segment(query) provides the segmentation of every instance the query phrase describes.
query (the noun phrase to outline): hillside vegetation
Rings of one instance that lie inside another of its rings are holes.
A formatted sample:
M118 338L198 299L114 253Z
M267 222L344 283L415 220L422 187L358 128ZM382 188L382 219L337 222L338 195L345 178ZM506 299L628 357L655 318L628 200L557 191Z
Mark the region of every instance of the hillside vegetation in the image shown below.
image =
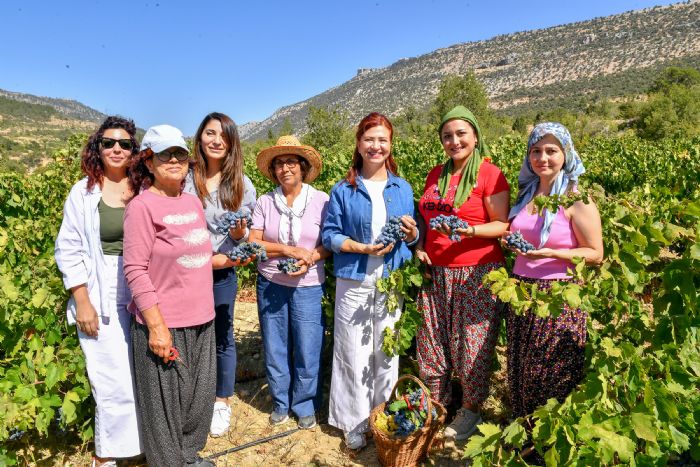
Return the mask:
M438 84L448 75L465 75L472 70L485 86L493 108L506 110L511 107L526 105L535 110L552 108L552 102L562 104L576 103L580 96L595 94L612 97L634 94L646 89L660 69L667 66L692 66L700 61L700 2L686 2L664 7L658 7L544 29L497 36L488 40L459 44L416 57L402 59L385 68L359 70L354 78L307 100L283 107L267 119L241 126L241 136L249 141L264 138L268 130L279 131L286 120L298 135L306 132L305 120L310 107L337 107L347 112L349 122L355 122L371 111L379 111L395 117L411 107L422 109L429 106L436 94Z
M526 417L511 419L507 391L496 385L484 407L484 422L463 451L476 466L517 465L539 460L549 465L689 465L700 462L700 267L700 99L700 73L693 69L669 69L655 79L643 103L627 108L630 130L621 135L589 135L575 141L586 168L580 189L595 200L602 217L605 258L600 268L577 263L575 282L556 284L550 292L538 292L500 270L490 274L484 285L516 311L535 305L540 316L556 313L564 303L587 311L586 375L578 387L562 402L551 400ZM67 296L53 257L54 240L60 227L62 206L71 185L79 178L79 154L86 135L75 135L55 154L52 162L31 174L0 172L0 269L0 463L34 463L34 447L39 439L57 440L69 449L92 440L94 410L82 355L73 326L68 325L64 316ZM304 137L323 153L323 170L313 185L326 192L345 175L352 155L353 139L339 111L313 109L307 123L311 131ZM391 149L402 175L419 197L429 169L446 158L431 125L410 127L406 122L405 136L396 138ZM415 305L416 290L424 280L415 262L393 273L383 285L393 298L404 296L404 311L395 328L385 330L384 349L412 358L413 340L421 317ZM526 134L518 131L489 139L494 163L503 170L515 197L518 174L526 147ZM443 82L431 107L436 111L457 101L471 100L470 106L488 105L483 89L471 89L478 81L468 78ZM255 154L267 141L245 145L245 171L262 195L273 186L255 167ZM323 306L330 319L334 305L333 276L329 275ZM254 285L255 272L250 265L237 271L244 289ZM500 122L495 115L489 125L494 134ZM503 336L498 359L503 362ZM416 119L432 117L418 113Z
M19 171L32 170L49 161L53 152L63 146L70 135L92 131L105 116L97 111L75 101L34 96L27 94L16 93L0 90L0 169Z

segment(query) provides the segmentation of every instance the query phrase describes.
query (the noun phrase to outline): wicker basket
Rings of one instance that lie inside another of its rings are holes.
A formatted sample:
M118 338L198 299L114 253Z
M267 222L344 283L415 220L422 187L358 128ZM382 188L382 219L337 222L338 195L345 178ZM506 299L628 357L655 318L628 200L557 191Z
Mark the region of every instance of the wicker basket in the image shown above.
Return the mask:
M416 466L428 453L434 437L445 422L446 412L445 408L437 402L428 398L428 413L425 425L404 438L392 437L375 426L376 415L384 411L387 402L381 404L372 410L369 417L369 425L375 442L378 459L384 467L409 467ZM418 384L427 395L429 391L419 379L411 375L404 375L399 378L394 386L390 399L394 399L400 382L404 380L410 380ZM432 408L436 409L437 419L432 418Z

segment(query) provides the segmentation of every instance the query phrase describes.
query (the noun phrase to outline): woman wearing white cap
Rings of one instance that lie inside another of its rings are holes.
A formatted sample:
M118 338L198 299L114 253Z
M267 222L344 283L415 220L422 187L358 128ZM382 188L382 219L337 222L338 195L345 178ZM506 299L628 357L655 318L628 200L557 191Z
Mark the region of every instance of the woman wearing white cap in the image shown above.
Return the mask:
M267 177L278 185L273 191L262 196L256 204L251 231L251 240L263 244L270 259L258 264L257 292L259 316L265 352L265 365L274 407L269 422L274 425L287 422L290 409L298 418L298 428L309 429L316 426L315 413L318 409L320 396L320 363L324 329L324 320L321 303L325 278L323 261L330 254L321 244L321 230L329 199L328 195L308 185L320 174L322 158L314 148L300 144L294 136L281 136L275 146L263 149L257 156L257 168Z
M247 240L249 227L243 219L223 234L218 231L218 222L226 213L240 211L251 214L255 206L256 192L251 180L243 174L243 159L238 132L235 122L225 114L213 111L203 119L193 139L194 166L186 178L184 191L197 195L203 206L213 249L213 288L215 308L215 326L217 369L216 386L216 397L210 430L210 434L216 438L229 430L231 411L228 399L233 396L236 376L236 348L233 334L234 306L237 290L237 277L235 267L247 264L232 261L226 254L240 242Z
M143 139L140 152L132 162L129 181L133 192L138 193L127 206L124 224L124 271L133 296L129 309L134 315L131 327L137 400L147 461L150 466L214 465L210 461L200 458L198 452L205 446L212 416L215 387L216 366L214 340L214 307L212 289L211 243L201 202L196 196L182 192L184 179L188 171L189 151L180 131L170 125L159 125L148 129Z
M142 453L134 395L129 324L131 317L126 308L130 298L122 268L124 206L134 193L128 187L128 167L136 142L134 121L110 115L89 139L81 154L81 167L86 176L74 185L65 203L62 223L55 245L55 257L66 287L72 291L68 306L68 322L76 325L80 344L85 356L87 371L95 403L95 455L93 465L116 466L115 459L135 456Z

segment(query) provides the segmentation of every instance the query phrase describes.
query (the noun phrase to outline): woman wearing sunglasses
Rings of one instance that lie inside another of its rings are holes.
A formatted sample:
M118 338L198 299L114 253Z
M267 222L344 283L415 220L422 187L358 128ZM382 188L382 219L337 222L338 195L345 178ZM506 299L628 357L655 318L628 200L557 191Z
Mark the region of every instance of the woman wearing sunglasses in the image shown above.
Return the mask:
M170 125L159 125L149 129L143 139L140 152L132 162L129 176L132 192L139 193L127 205L124 223L124 272L133 296L129 309L134 315L131 330L133 348L137 401L147 462L151 466L213 465L210 461L200 458L197 453L205 446L212 417L216 369L214 338L214 304L212 290L212 248L202 204L197 197L183 191L184 180L188 170L189 152L181 132Z
M134 396L129 323L131 318L126 308L131 298L124 278L122 257L124 208L133 193L128 186L128 167L136 142L134 121L110 115L90 137L81 154L81 169L86 176L72 187L64 207L62 224L55 245L55 258L65 285L72 292L67 311L68 323L76 325L79 341L85 357L87 371L95 404L95 454L93 465L116 466L115 459L136 456L142 452Z
M196 195L202 203L213 249L213 286L215 313L216 356L217 362L216 395L210 433L214 438L222 435L229 430L231 411L228 399L233 396L236 372L236 348L233 334L234 304L237 291L237 279L235 267L247 264L231 261L226 254L240 242L247 240L249 228L245 220L239 222L225 234L217 232L217 222L225 213L243 210L250 214L255 207L256 191L250 179L243 174L243 158L236 123L224 113L212 112L203 119L194 137L194 166L186 178L185 191Z

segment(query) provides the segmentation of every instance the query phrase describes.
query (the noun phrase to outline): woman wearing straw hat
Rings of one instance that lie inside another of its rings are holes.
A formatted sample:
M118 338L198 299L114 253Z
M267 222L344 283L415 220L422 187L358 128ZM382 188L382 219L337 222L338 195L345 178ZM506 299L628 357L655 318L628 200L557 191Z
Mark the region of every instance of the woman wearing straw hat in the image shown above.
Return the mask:
M198 452L205 446L212 416L216 382L216 365L214 341L214 304L212 290L212 247L201 202L196 196L183 192L183 182L188 170L189 151L181 132L170 125L158 125L148 129L143 139L140 153L134 157L130 167L130 187L137 195L127 205L124 222L124 272L133 296L129 309L133 316L131 330L137 402L147 463L151 466L212 466L211 462L199 457Z
M417 353L421 379L426 383L437 400L445 406L451 401L451 378L453 370L460 380L462 388L462 405L455 418L445 431L446 436L460 440L468 438L480 422L479 405L486 399L492 358L498 331L500 307L487 288L482 287L482 279L485 274L504 265L504 258L498 240L506 229L509 200L509 185L500 170L486 158L489 153L476 118L463 106L457 106L443 117L438 133L448 159L446 163L436 166L429 174L418 206L425 226L438 215L455 216L467 223L467 227L453 230L446 224L439 225L437 229L428 229L416 249L416 256L430 266L431 282L421 288L416 304L423 316L423 323L417 333ZM451 239L456 234L460 241Z
M247 264L232 261L225 253L230 251L240 242L247 240L249 227L243 219L223 234L217 230L217 221L228 212L244 211L249 214L254 210L256 191L250 179L243 174L243 159L237 127L234 121L226 115L218 112L212 112L203 119L193 139L194 165L185 180L185 191L196 195L202 203L213 248L213 288L215 308L215 327L217 364L216 395L210 433L214 437L221 436L229 430L231 411L228 399L233 396L236 376L236 348L233 334L234 306L237 290L237 277L235 267Z
M586 171L574 147L571 135L563 125L551 122L538 124L532 131L518 179L519 189L515 205L510 212L510 231L518 231L537 248L526 253L518 249L512 274L519 280L535 284L541 289L548 289L553 281L571 281L568 271L575 269L571 260L575 257L581 257L589 264L599 264L603 258L603 248L601 219L595 203L579 201L566 208L560 206L555 214L546 210L539 216L533 206L533 199L539 195L563 195L576 190L579 177ZM512 410L515 417L527 416L550 398L564 399L583 377L587 318L585 312L565 306L557 318L540 318L531 313L519 316L512 312L507 314L508 360L508 381Z
M257 156L257 166L262 174L278 185L274 190L260 197L255 206L250 236L251 241L261 243L266 249L269 260L258 263L257 299L268 381L273 403L270 424L277 425L287 421L290 410L298 417L298 428L307 429L316 426L315 412L318 411L320 362L324 329L324 319L321 306L324 279L324 259L330 254L321 243L321 230L327 207L329 196L308 185L320 174L322 158L314 148L300 144L295 136L281 136L275 146L263 149Z
M400 316L400 310L387 310L387 296L376 288L377 280L386 276L412 257L409 248L417 239L418 231L414 217L413 191L406 181L396 175L397 167L391 153L393 130L392 124L383 114L371 113L359 123L356 134L356 144L352 165L346 177L335 185L331 192L328 213L323 229L323 245L334 252L334 271L337 279L334 321L334 349L329 414L329 423L344 431L346 445L352 449L362 448L366 443L364 434L368 429L368 419L371 409L388 399L392 388L398 378L398 357L390 358L381 350L384 328L393 326ZM391 217L400 217L404 240L387 244L376 243L383 226Z

